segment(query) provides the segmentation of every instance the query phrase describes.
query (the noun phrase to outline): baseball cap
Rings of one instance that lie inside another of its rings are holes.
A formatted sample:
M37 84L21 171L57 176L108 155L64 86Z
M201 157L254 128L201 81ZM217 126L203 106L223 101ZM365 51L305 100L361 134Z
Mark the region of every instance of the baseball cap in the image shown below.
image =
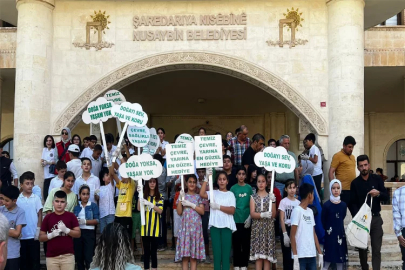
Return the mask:
M71 152L80 153L80 151L79 146L75 144L71 144L70 146L69 144L68 151Z

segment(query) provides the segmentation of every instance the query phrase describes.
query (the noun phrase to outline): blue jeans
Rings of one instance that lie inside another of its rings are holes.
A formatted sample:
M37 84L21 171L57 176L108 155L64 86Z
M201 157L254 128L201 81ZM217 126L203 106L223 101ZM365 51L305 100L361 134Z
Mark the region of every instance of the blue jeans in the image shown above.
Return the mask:
M283 195L285 187L285 183L282 183L274 181L275 187L279 189L281 196L282 199L283 197Z
M299 258L300 270L315 270L317 269L316 264L316 257L311 257L309 258Z
M111 215L113 214L109 215L108 215L100 219L100 233L102 233L105 227L109 224L114 222L115 215Z

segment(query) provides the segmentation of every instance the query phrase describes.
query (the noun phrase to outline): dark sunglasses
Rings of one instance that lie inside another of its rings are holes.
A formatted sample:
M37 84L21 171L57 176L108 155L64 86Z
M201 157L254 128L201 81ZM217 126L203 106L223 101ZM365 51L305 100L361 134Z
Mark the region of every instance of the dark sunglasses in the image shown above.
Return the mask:
M68 135L68 133L67 132L63 132L60 134L64 135Z

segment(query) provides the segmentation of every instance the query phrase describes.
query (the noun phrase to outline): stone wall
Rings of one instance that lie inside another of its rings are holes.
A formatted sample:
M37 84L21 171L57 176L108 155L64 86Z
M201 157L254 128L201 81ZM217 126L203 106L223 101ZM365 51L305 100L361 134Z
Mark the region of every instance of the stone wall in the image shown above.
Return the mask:
M15 56L16 48L17 28L1 27L0 28L0 68L15 68Z

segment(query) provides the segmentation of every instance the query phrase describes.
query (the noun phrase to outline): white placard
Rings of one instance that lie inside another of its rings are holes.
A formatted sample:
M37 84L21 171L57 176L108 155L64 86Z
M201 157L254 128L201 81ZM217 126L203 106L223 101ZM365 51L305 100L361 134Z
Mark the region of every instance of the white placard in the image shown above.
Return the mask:
M193 148L192 144L188 143L177 143L173 144L167 144L165 150L166 148L166 152L167 174L168 176L177 175L194 174L195 170L193 156Z
M142 147L148 144L150 137L150 132L149 128L145 126L141 127L132 126L128 126L127 133L128 138L132 145L136 146L137 147Z
M259 167L264 167L268 171L274 171L278 173L289 173L295 170L296 164L294 157L288 154L287 150L284 147L280 146L275 148L271 147L265 148L263 152L257 152L254 158L255 165Z
M184 133L180 135L179 135L176 140L175 143L194 143L194 140L192 136L188 134Z
M114 105L111 111L114 117L118 118L121 122L129 123L128 124L128 125L141 127L146 125L146 124L148 120L148 116L143 110L141 105L137 103L135 103L123 102L122 104L118 105ZM125 131L124 129L123 134Z
M107 101L104 97L100 97L95 101L93 101L88 104L87 109L83 112L82 117L83 122L87 124L94 123L92 124L97 124L101 122L106 122L108 119L113 117L112 113L112 109L114 105L111 101Z
M158 178L162 173L162 165L160 161L153 159L152 155L144 154L139 155L134 155L129 158L127 162L120 165L119 169L120 175L126 175L131 178L135 180L143 179L145 180L149 180L152 178Z
M105 99L109 101L111 101L115 104L119 105L124 102L126 101L125 97L120 91L116 90L109 90L104 96Z
M222 147L222 139L221 135L210 135L208 136L195 136L195 144L194 142L195 147L196 163L196 168L208 168L221 167L223 166Z
M156 129L152 127L151 129L150 127L150 137L149 141L147 145L147 147L149 151L149 153L155 153L160 144L160 140L157 134Z

